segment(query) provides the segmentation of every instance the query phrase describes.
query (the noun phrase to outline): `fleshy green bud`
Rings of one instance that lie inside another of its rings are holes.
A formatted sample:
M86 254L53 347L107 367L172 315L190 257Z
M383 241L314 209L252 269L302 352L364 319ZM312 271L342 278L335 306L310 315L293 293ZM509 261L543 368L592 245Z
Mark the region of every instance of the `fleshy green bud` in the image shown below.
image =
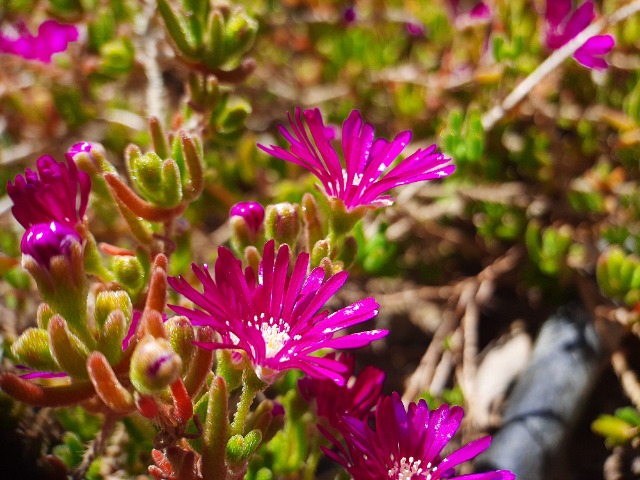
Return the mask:
M182 362L179 356L172 350L171 345L167 340L160 338L154 338L148 335L137 345L132 355L130 367L130 376L132 384L137 391L143 394L154 394L158 393L172 383L179 377L182 366Z
M234 435L228 440L226 450L226 457L229 463L233 466L239 466L244 465L255 452L261 443L262 437L260 430L252 430L243 437L242 435Z
M79 338L70 331L66 321L59 315L54 315L49 322L48 327L49 344L52 355L62 370L73 377L85 378L87 375L86 364L89 351Z
M169 208L176 206L182 199L182 186L179 168L176 162L171 159L163 160L154 152L149 152L143 155L138 147L132 145L127 148L125 156L127 167L133 184L143 197L156 205Z
M205 48L205 60L208 66L212 68L216 68L220 66L224 63L224 33L225 27L223 15L220 11L216 10L211 13L207 27L207 32Z
M168 336L169 341L174 352L179 355L183 363L182 370L182 374L187 371L193 359L196 348L193 343L195 339L195 332L188 318L181 316L174 316L165 322L164 326Z
M245 121L252 111L251 106L248 102L238 98L234 98L226 107L221 115L217 119L217 134L232 134L244 128Z
M330 251L330 245L328 240L323 239L316 242L311 252L311 267L314 268L320 265L322 258L329 257Z
M48 325L49 321L55 313L47 303L43 303L39 305L37 312L37 324L39 328L47 330Z
M113 310L120 310L124 316L129 322L132 317L132 311L133 309L131 300L128 294L122 290L116 291L107 291L101 292L96 295L94 317L95 323L99 330L103 329L108 316Z
M289 245L292 249L295 248L296 243L301 230L301 214L299 205L286 202L268 206L266 211L265 232L267 239L274 238L279 245L285 243Z
M144 285L145 276L145 272L138 258L130 255L119 255L112 258L112 270L118 283L127 290L128 294L135 296L141 289Z
M308 251L310 251L316 243L324 237L322 226L318 214L318 207L315 198L309 193L305 193L301 202L306 242Z
M187 58L194 58L197 56L198 46L188 25L186 18L172 8L168 0L158 0L158 9L164 21L170 36L175 45L182 55Z
M103 327L99 344L99 348L105 356L111 365L115 365L120 361L122 354L122 342L127 332L131 317L125 317L125 315L121 310L117 309L110 312Z
M240 7L235 9L226 23L224 43L224 49L225 53L228 57L241 55L250 49L254 42L258 28L258 24L253 18L249 17L244 9Z
M12 352L19 362L36 370L47 371L59 371L60 368L50 352L48 331L38 328L29 328L22 333L11 347Z
M128 39L120 38L116 38L104 44L100 48L100 55L101 61L99 65L99 70L103 73L110 76L115 76L128 73L132 68L134 64L135 54L133 43Z

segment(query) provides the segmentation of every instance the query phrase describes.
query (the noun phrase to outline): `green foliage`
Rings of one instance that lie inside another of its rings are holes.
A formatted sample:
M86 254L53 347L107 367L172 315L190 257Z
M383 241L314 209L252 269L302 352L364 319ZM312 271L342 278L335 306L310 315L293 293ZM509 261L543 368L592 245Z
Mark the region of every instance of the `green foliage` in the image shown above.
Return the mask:
M610 448L626 444L637 438L640 434L640 414L635 408L629 407L624 407L616 410L613 415L601 415L592 423L591 428L595 433L605 437L606 445Z

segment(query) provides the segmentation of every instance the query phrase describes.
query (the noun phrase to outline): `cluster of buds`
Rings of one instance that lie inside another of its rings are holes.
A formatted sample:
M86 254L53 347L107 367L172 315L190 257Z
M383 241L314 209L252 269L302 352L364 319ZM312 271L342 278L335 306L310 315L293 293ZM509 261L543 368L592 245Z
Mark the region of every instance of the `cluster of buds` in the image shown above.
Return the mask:
M158 7L179 58L193 69L216 76L220 81L238 83L255 69L255 62L251 59L242 60L243 55L250 49L254 42L258 27L257 22L247 15L243 8L237 7L232 10L228 7L221 5L212 8L211 3L192 0L181 0L179 8L174 8L168 0L159 0Z

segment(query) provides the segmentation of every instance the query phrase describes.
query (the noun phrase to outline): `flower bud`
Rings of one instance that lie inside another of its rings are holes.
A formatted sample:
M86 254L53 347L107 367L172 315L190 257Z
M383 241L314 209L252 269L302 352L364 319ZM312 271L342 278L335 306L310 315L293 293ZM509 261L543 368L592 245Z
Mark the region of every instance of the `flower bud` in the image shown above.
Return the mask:
M238 256L242 255L247 247L256 242L258 235L262 230L265 211L263 206L256 202L241 202L232 206L230 213L230 223L232 230L232 237L231 241L233 249Z
M128 255L119 255L112 258L112 270L118 283L127 290L128 293L135 296L141 289L144 285L145 271L140 261L136 256Z
M155 152L149 152L143 155L138 147L132 145L127 148L126 155L127 166L133 184L143 197L156 205L169 208L174 207L182 201L182 184L179 166L173 159L162 160Z
M183 363L182 373L186 372L192 362L196 348L193 343L195 339L195 332L189 320L183 316L173 316L164 323L165 330L167 331L168 339L173 349L180 357Z
M229 217L239 217L243 219L252 234L255 235L261 229L265 215L265 211L261 204L257 202L240 202L231 207Z
M81 238L76 231L55 221L48 223L40 223L34 225L27 230L23 236L20 247L23 255L29 255L41 266L48 268L52 257L63 255L68 258L71 254L71 247L74 242L81 242Z
M258 448L262 440L262 434L260 430L252 430L244 436L240 435L234 435L228 440L226 448L226 457L229 463L233 466L240 466L244 465Z
M132 317L132 306L131 299L125 291L120 290L118 291L104 291L99 293L96 297L95 304L94 317L96 325L99 329L102 329L110 313L115 310L120 310L124 315L126 319L130 322Z
M38 328L29 328L23 332L13 344L11 348L13 354L19 362L33 369L43 371L59 371L60 368L51 354L49 346L49 336L46 330Z
M150 336L146 336L137 346L131 358L130 371L131 382L137 391L143 394L153 394L159 392L171 384L179 377L182 366L182 362L179 356L174 353L169 342L162 338L154 338Z
M299 205L285 202L268 206L266 211L265 232L268 239L274 238L278 244L286 243L293 249L297 242L298 236L301 230L301 214Z
M226 22L224 36L224 53L229 57L242 54L251 48L255 39L258 28L258 23L246 13L243 8L236 8Z
M329 257L330 251L330 244L328 240L324 239L317 241L313 247L311 253L311 267L314 268L317 266L319 266L323 258Z
M304 225L304 232L307 250L310 251L316 243L324 237L322 225L319 218L317 204L313 196L308 193L304 193L302 200L302 210Z

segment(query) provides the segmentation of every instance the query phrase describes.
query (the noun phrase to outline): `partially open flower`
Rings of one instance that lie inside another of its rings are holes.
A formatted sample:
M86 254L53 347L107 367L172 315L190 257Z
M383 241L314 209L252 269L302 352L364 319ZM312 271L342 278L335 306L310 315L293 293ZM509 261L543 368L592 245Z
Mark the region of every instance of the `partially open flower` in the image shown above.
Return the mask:
M395 187L406 184L446 177L456 170L450 159L436 151L436 144L424 149L420 149L391 167L410 141L412 135L410 131L401 132L390 142L382 138L374 138L374 126L363 122L359 110L353 110L342 126L342 145L344 163L332 146L319 109L302 110L296 107L293 119L289 114L290 132L283 126L279 126L280 132L291 145L289 151L281 147L272 145L268 147L257 145L264 151L276 157L302 166L318 177L323 186L327 196L340 199L349 211L360 206L385 206L392 203L392 198L385 193Z
M20 247L23 255L30 255L38 264L47 268L52 257L60 255L66 256L70 255L73 242L81 242L81 238L75 230L55 221L48 223L42 223L36 224L29 228L23 236Z
M591 24L595 17L593 0L588 0L577 8L573 9L571 0L547 0L545 14L546 27L545 34L545 43L548 49L555 50L566 44ZM611 35L595 35L587 40L574 54L574 59L587 68L606 69L608 66L603 56L611 51L616 42Z
M372 366L367 366L354 378L355 356L345 353L339 355L329 354L326 358L334 358L344 364L348 368L344 375L347 383L341 387L330 380L305 377L298 381L298 387L303 397L308 401L315 400L317 415L326 419L329 424L337 428L345 415L366 421L373 407L377 404L381 394L385 377L384 372Z
M54 20L46 20L38 28L38 34L34 36L27 28L23 22L15 24L16 35L10 35L0 32L0 53L5 53L19 56L28 60L35 60L44 63L51 63L52 56L56 53L62 52L66 50L69 43L77 40L79 35L78 29L73 25L61 24Z
M386 330L374 330L334 337L336 333L370 319L377 313L378 305L373 298L367 298L330 314L325 310L319 311L329 299L346 281L348 274L342 271L325 280L324 270L318 267L307 274L310 256L306 253L299 254L290 274L290 248L285 243L275 253L275 244L272 239L265 245L257 279L250 266L243 271L241 263L226 247L219 247L213 279L206 264L201 270L194 263L192 270L205 289L202 294L188 284L184 278L168 277L168 283L201 309L192 309L170 304L172 310L189 318L193 325L209 325L221 335L222 341L218 343L197 343L201 348L227 348L245 351L258 376L267 383L272 383L279 373L296 367L314 378L328 378L339 384L346 383L343 375L348 367L334 359L314 356L321 349L359 348L387 335Z
M7 192L14 204L12 212L17 221L26 229L36 224L43 223L47 224L54 221L67 227L72 228L82 221L87 207L91 184L88 174L79 170L72 159L68 156L66 162L56 162L52 157L44 155L37 160L37 172L27 169L24 175L17 175L13 183L9 181L7 185Z

